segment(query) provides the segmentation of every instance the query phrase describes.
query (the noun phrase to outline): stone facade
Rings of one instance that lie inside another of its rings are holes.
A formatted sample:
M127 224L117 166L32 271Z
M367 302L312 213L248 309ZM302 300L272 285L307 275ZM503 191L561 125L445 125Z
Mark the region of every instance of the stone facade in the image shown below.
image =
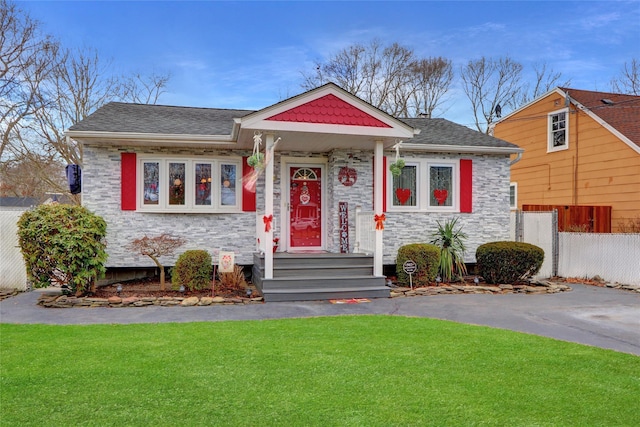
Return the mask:
M84 155L82 200L84 206L105 219L108 225L107 234L108 267L154 267L153 263L149 258L137 255L125 247L129 242L146 234L150 236L167 232L187 239L187 243L172 257L165 257L162 261L168 266L173 265L179 254L189 249L222 250L236 252L236 263L247 265L253 262L252 255L256 250L256 224L261 225L264 212L264 196L260 189L264 187L264 176L258 181L257 212L219 213L152 213L121 210L120 182L121 152L145 154L197 156L202 155L247 155L251 153L240 152L188 149L132 147L104 147L84 145ZM437 228L437 222L457 217L467 236L466 262L475 262L475 249L485 242L509 239L509 157L505 155L467 155L431 154L403 152L403 157L451 160L463 158L473 160L473 213L415 212L387 212L384 233L384 264L394 264L398 248L404 244L429 241L430 236ZM358 205L365 211L373 211L373 152L354 150L336 150L321 156L326 156L326 249L330 252L339 252L339 202L348 202L349 216L350 251L353 251L355 236L355 210ZM281 201L287 192L281 190L280 169L282 156L304 158L315 157L319 154L278 152L275 157L274 172L274 236L281 237ZM338 175L344 165L357 170L357 182L351 186L341 185Z

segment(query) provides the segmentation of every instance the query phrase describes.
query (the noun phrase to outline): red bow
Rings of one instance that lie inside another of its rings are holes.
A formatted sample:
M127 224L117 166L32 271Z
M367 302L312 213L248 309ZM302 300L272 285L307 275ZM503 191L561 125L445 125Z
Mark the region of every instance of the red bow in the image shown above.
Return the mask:
M374 220L376 223L376 230L383 230L384 228L384 222L386 219L385 213L380 215L374 215Z
M263 216L263 221L265 224L265 232L269 232L271 229L271 223L273 219L273 215L265 216L267 215Z

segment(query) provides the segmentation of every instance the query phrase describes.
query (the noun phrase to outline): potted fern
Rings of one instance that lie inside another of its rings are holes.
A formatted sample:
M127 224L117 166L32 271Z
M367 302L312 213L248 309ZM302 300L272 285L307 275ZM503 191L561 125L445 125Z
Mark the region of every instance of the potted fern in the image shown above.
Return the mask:
M389 169L393 176L396 177L400 176L402 172L402 170L405 166L405 163L403 159L398 158L396 161L391 164L390 163Z
M263 167L264 163L264 154L260 152L254 152L247 160L247 164L251 167L255 169L260 169Z

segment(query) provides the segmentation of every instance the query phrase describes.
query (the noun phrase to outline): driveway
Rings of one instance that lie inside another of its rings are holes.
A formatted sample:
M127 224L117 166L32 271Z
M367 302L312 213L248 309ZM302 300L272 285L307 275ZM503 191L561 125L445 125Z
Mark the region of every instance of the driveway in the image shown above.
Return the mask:
M614 289L572 284L572 291L563 293L534 295L516 294L494 295L478 294L424 296L373 300L369 303L353 304L332 304L326 301L266 303L266 304L193 307L168 307L150 306L142 308L81 308L63 309L43 308L36 305L39 291L24 293L0 302L0 323L80 324L186 322L201 321L252 320L362 314L377 314L427 317L512 330L634 354L640 356L640 293Z

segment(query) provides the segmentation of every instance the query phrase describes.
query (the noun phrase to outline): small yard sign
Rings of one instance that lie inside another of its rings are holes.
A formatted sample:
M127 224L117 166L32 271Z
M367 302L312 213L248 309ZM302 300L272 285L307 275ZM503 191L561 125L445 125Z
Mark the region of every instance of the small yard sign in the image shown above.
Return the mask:
M409 275L411 289L413 289L412 282L412 275L417 269L417 264L412 260L406 260L403 264L403 269L405 273Z
M234 252L220 251L219 256L219 273L229 273L234 271Z

